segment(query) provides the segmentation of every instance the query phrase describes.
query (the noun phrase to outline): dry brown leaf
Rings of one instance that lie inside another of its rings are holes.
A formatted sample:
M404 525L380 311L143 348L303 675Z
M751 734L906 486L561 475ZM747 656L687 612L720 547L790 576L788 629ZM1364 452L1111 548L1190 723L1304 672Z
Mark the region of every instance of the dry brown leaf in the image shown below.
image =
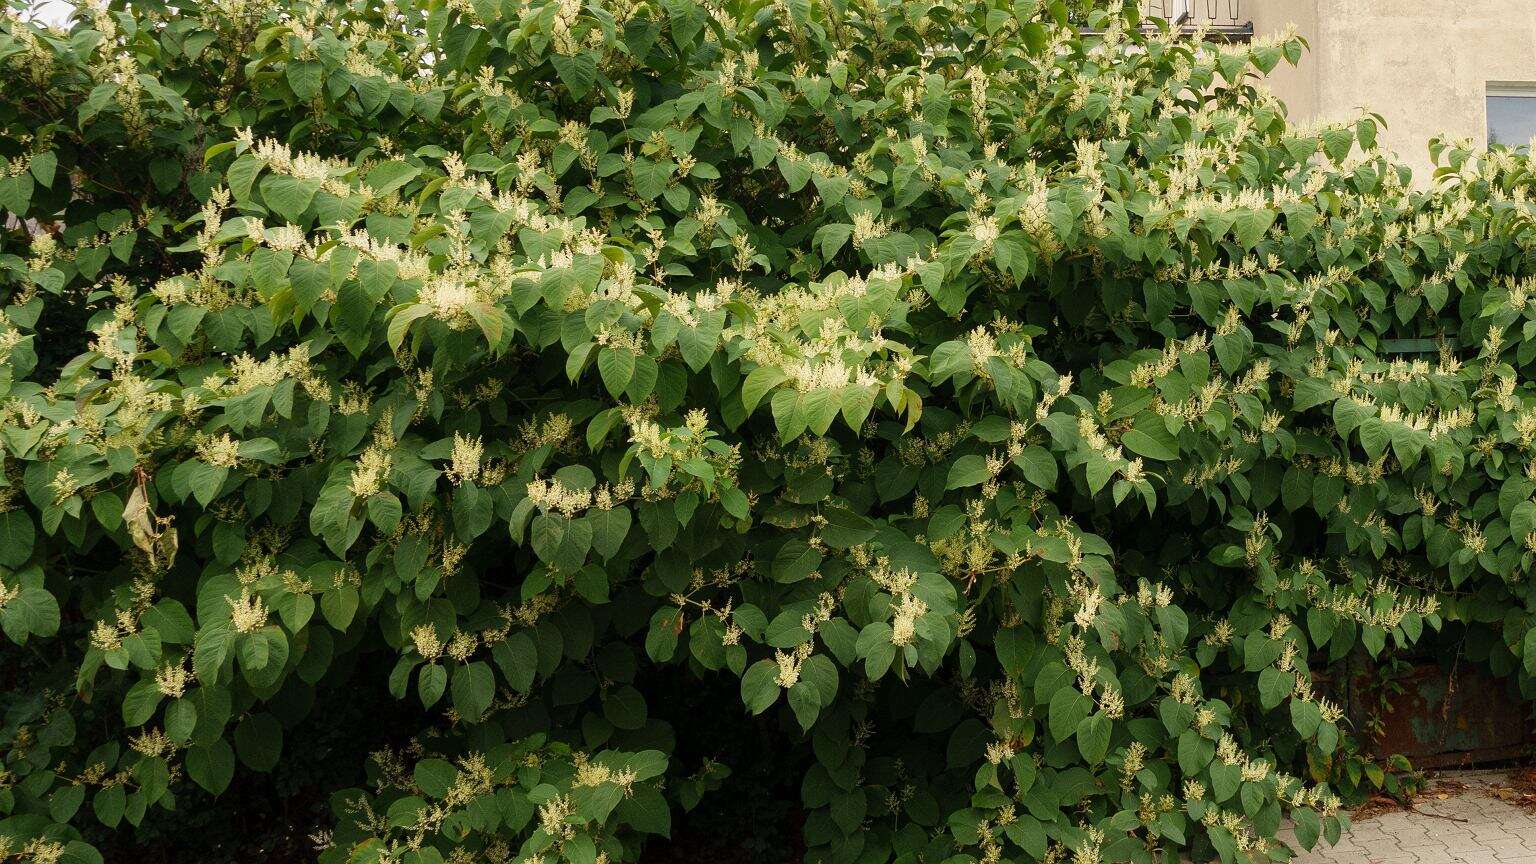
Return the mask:
M131 492L123 512L123 518L133 542L148 558L151 566L158 569L167 569L173 564L179 548L179 539L171 517L156 517L150 509L144 482L140 482Z

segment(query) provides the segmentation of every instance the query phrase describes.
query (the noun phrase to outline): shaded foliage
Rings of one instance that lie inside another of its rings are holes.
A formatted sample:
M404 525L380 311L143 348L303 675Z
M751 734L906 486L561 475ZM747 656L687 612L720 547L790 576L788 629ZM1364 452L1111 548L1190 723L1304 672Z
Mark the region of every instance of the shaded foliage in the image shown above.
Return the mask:
M7 648L0 859L90 862L193 811L215 815L265 775L331 791L321 862L619 862L662 853L681 813L788 835L808 862L1285 860L1274 832L1289 817L1304 845L1336 838L1344 819L1329 781L1359 770L1339 707L1321 696L1313 671L1357 649L1380 655L1452 620L1477 630L1495 671L1536 672L1528 570L1536 541L1536 401L1525 374L1536 353L1529 156L1436 142L1437 176L1423 189L1375 145L1377 119L1300 128L1261 86L1262 75L1305 50L1295 35L1224 47L1189 41L1117 4L976 1L230 2L88 4L67 33L7 17L0 26L0 207L14 218L0 239L0 622ZM334 754L357 755L357 770L307 775ZM671 841L686 854L722 854L697 834Z

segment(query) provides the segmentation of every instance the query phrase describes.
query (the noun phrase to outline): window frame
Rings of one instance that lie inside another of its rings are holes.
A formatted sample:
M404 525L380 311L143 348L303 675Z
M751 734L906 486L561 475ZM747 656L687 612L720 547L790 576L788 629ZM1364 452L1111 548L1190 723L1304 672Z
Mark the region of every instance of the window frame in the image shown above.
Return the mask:
M1485 83L1483 102L1484 106L1483 129L1485 146L1493 144L1493 131L1490 125L1489 110L1491 99L1497 97L1530 99L1532 110L1532 127L1536 131L1536 81L1510 81L1490 80ZM1504 142L1506 146L1515 147L1527 145L1528 141Z

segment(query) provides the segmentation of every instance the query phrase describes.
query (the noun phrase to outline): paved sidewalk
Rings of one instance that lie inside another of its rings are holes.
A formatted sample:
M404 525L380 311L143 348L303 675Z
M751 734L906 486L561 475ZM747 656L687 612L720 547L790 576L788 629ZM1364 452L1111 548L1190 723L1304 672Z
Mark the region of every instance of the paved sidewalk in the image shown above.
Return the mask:
M1295 864L1536 864L1536 810L1528 810L1504 800L1518 797L1508 772L1498 771L1446 772L1432 782L1429 792L1415 801L1416 811L1398 810L1353 820L1352 827L1333 848L1322 845L1294 859ZM1294 837L1283 835L1295 849Z

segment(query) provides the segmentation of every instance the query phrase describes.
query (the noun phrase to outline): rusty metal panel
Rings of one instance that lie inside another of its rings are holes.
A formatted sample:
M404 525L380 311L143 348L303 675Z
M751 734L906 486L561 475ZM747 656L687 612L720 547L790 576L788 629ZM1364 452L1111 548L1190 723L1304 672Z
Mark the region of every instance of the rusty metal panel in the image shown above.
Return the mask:
M1528 707L1511 694L1508 682L1467 664L1458 664L1454 674L1434 663L1422 663L1395 680L1402 690L1389 695L1382 734L1371 742L1371 749L1380 758L1399 753L1408 757L1417 768L1434 768L1491 762L1525 755L1536 740ZM1370 675L1355 675L1352 680L1349 704L1356 729L1361 731L1370 711L1379 711L1379 698Z

